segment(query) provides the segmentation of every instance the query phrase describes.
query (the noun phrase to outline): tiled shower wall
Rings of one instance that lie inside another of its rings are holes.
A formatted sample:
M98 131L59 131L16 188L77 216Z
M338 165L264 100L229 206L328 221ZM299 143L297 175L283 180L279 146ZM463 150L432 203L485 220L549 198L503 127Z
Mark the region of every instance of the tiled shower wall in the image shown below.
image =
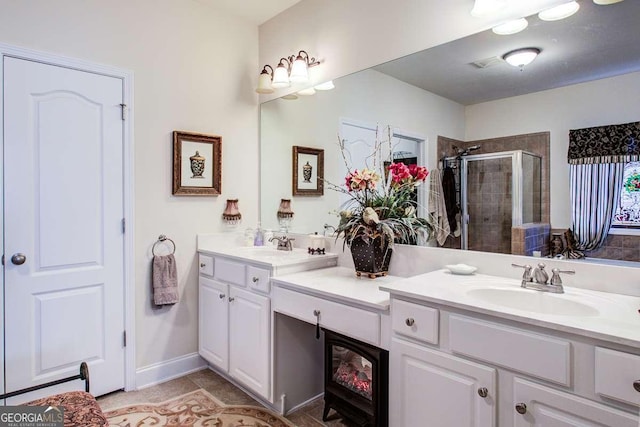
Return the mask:
M507 173L492 165L484 174L469 178L470 184L468 194L469 202L478 204L482 216L474 220L470 218L469 237L470 249L502 253L512 253L512 232L519 238L519 232L511 230L511 195L506 193L502 187L511 181L510 171ZM546 224L550 223L549 182L549 146L550 136L548 132L537 133L466 142L440 136L438 138L437 152L441 158L457 155L454 146L462 149L474 145L480 145L479 149L472 151L471 154L483 154L502 151L523 150L539 155L542 159L540 183L541 187L541 199L529 198L532 208L541 207L541 223ZM461 237L449 236L443 246L449 248L461 248ZM489 195L481 200L478 196L481 185L488 185ZM532 249L533 246L526 246L530 251L543 249L544 245L537 249ZM522 245L525 251L525 237L523 236ZM536 233L537 237L543 233Z

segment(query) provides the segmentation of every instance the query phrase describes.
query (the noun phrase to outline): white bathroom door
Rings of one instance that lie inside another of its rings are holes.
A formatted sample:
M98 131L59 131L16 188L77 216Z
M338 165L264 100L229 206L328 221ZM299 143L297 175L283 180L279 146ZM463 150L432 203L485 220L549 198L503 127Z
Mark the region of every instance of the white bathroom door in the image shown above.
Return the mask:
M5 56L3 65L4 109L4 148L5 360L5 384L8 392L77 374L82 360L89 364L92 394L99 395L124 387L124 282L123 181L123 124L120 105L123 101L123 80L118 78ZM68 389L78 389L82 385L76 382L68 384Z

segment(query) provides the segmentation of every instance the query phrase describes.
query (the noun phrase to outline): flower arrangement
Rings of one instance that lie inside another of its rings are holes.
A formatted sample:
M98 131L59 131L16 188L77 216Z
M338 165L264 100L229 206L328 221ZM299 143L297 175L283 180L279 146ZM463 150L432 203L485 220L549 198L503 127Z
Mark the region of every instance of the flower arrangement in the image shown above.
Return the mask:
M351 246L354 239L359 238L368 244L379 237L386 237L389 243L417 244L420 238L428 240L433 232L433 226L430 220L417 216L417 187L425 181L429 173L425 167L413 164L407 165L401 162L395 162L390 158L385 159L383 152L390 153L385 157L390 157L392 152L390 130L389 128L388 147L383 145L388 142L378 142L378 131L376 131L376 140L373 152L367 159L367 167L352 170L346 160L344 142L339 139L342 156L348 171L343 187L328 183L329 188L347 195L349 200L341 207L339 224L336 231L338 237L344 237L344 244Z

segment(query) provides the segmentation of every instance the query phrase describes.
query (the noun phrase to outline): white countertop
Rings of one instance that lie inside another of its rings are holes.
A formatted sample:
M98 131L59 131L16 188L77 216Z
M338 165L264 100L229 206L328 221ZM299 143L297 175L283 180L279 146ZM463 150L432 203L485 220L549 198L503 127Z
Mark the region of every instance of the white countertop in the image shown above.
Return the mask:
M252 247L213 245L198 245L198 252L214 255L220 255L240 261L245 262L249 261L254 264L259 264L270 267L285 267L300 264L311 263L322 264L324 260L328 263L325 266L332 264L335 265L338 255L333 253L327 253L324 255L310 255L306 249L295 248L291 251L277 250L273 247L269 246Z
M568 287L564 288L565 294L552 294L520 288L520 280L480 274L466 276L452 274L447 270L436 271L382 284L381 290L390 292L394 296L399 296L458 308L537 326L545 327L629 346L640 347L640 297L635 297ZM545 299L559 298L594 308L593 313L586 315L562 315L555 313L539 313L524 309L520 310L469 295L469 291L486 288L538 293L537 299Z
M379 290L380 285L391 285L403 278L392 276L379 277L374 279L362 277L357 277L353 268L339 267L334 267L280 276L272 278L272 282L276 285L302 292L347 303L351 305L357 305L380 311L388 311L390 298L389 293Z

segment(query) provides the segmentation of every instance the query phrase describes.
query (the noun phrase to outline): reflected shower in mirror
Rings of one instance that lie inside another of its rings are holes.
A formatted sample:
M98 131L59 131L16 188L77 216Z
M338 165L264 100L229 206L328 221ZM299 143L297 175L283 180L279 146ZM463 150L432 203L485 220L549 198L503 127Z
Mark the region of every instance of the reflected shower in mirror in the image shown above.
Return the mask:
M542 22L535 16L528 17L530 26L516 35L502 36L486 31L334 80L335 89L310 96L298 96L297 100L276 99L261 104L261 220L264 227L277 228L276 213L280 198L291 198L295 215L290 231L302 233L323 232L325 223L334 227L338 221L335 213L342 204L337 193L328 191L317 197L291 197L291 147L297 145L325 149L325 179L337 183L343 182L343 169L337 143L345 123L364 124L367 128L390 125L397 134L406 135L419 142L421 161L432 172L442 167L442 158L457 156L453 145L463 150L477 144L480 148L467 152L467 156L518 150L536 155L540 160L540 222L532 217L532 223L543 224L540 228L511 230L511 252L527 254L533 241L548 244L550 234L571 226L569 174L567 155L569 129L636 121L640 105L640 47L636 34L636 17L640 15L640 2L629 1L603 6L583 1L579 12L564 21ZM541 49L539 57L521 71L505 63L500 57L507 52L527 45ZM530 223L525 218L533 213L537 201L523 199L522 224ZM631 236L617 236L610 242L620 247L633 245ZM490 195L489 199L503 199L512 203L506 196ZM452 237L444 246L455 246ZM441 146L441 141L450 141L450 146ZM482 213L494 208L482 207Z

